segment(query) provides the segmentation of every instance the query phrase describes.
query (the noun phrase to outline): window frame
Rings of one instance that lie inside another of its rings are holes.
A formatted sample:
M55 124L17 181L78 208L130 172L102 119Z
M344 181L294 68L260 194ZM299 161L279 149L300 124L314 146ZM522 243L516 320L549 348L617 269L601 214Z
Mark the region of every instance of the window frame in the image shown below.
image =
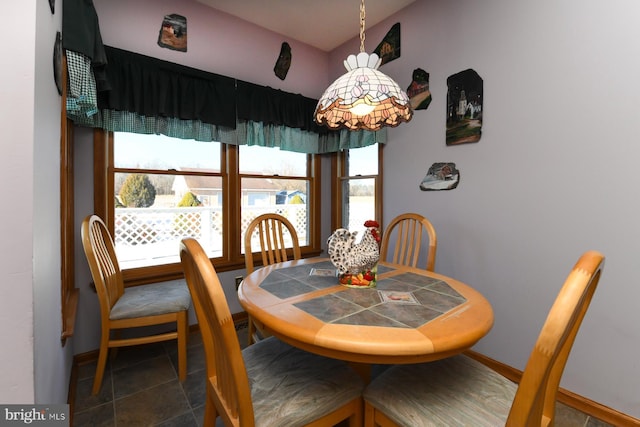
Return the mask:
M238 270L245 267L244 256L241 252L241 240L242 230L237 224L241 224L241 176L248 176L239 174L239 146L221 143L221 173L223 185L222 205L223 219L223 236L232 236L224 239L223 256L211 259L218 272ZM96 128L94 132L94 211L103 218L112 234L114 230L115 200L114 187L114 178L116 171L114 165L114 132ZM304 257L318 256L322 251L320 244L321 225L319 208L321 193L320 156L308 154L307 173L311 195L308 201L309 227L309 244L300 248ZM123 276L126 286L130 286L180 278L183 276L182 265L178 262L151 266L123 269ZM161 171L145 170L146 173L156 173ZM269 175L261 175L260 178L269 178Z
M73 163L74 155L74 129L72 121L67 118L66 102L67 94L67 80L62 78L61 114L60 131L60 232L61 240L60 244L61 254L61 346L65 346L68 338L74 336L79 300L79 290L75 285L75 240L74 167ZM67 64L66 55L62 54L62 76L67 74Z
M343 202L343 182L354 178L361 179L373 179L375 184L375 219L379 224L383 225L383 150L384 144L378 143L378 175L359 175L347 176L348 164L348 149L333 154L331 161L332 180L331 184L332 192L332 202L331 229L334 230L338 228L347 228L349 224L343 224L343 215L345 208Z

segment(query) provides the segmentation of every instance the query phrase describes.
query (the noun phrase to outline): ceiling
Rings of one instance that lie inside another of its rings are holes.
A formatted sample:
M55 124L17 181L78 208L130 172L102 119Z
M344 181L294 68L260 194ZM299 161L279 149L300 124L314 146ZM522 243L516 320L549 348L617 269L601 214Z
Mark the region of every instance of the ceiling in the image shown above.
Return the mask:
M360 16L360 2L355 0L202 0L196 0L201 3L232 15L288 37L328 52L354 37L359 36ZM365 31L401 9L414 2L416 0L366 0ZM365 42L365 48L371 50L376 46L370 46ZM354 49L360 48L358 44Z

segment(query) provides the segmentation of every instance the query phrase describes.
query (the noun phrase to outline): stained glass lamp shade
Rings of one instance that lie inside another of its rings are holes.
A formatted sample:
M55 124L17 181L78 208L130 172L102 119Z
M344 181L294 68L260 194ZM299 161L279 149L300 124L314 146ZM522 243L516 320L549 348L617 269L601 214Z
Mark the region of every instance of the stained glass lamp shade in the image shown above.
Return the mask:
M315 119L317 123L333 129L346 128L350 130L359 130L363 129L375 131L385 126L395 127L401 123L410 121L413 114L407 95L400 88L396 82L382 72L378 71L381 61L377 54L369 54L361 52L357 55L350 55L344 63L347 72L330 85L325 91L318 103L315 112Z

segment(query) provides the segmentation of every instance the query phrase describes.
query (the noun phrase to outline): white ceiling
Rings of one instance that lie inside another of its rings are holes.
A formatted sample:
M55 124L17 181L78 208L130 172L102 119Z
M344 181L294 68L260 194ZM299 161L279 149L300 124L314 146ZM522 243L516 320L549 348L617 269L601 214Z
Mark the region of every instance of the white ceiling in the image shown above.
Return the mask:
M359 34L360 18L360 0L197 0L198 2L240 18L275 32L326 51L330 51ZM365 7L366 12L365 23L365 31L406 6L416 0L366 0ZM370 46L365 42L365 49L372 50L376 46Z

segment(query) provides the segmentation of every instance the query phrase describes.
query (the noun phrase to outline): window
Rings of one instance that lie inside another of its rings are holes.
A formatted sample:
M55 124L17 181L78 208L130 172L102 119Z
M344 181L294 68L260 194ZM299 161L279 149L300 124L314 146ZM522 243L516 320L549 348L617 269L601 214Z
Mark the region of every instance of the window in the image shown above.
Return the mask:
M151 279L170 278L181 274L178 246L183 237L192 237L198 240L220 271L236 269L244 266L243 231L252 219L263 212L277 212L287 217L297 229L304 254L314 255L320 252L319 225L313 208L319 195L319 169L314 156L258 146L237 146L172 138L161 135L146 135L116 132L105 138L106 132L96 129L96 141L106 144L104 150L99 143L95 152L105 158L96 162L108 165L107 183L96 182L96 198L105 197L104 217L112 219L107 223L112 227L118 258L127 280L142 283Z
M311 155L279 150L267 147L239 145L239 170L241 186L241 220L243 231L254 218L264 213L277 213L288 219L296 230L301 248L310 244L309 236L310 214L308 201L312 190ZM243 246L244 238L240 241Z
M210 257L221 257L223 253L221 196L225 182L221 166L221 145L215 142L200 142L193 140L181 140L160 135L147 135L128 133L115 133L114 138L114 237L118 258L122 269L126 269L179 262L178 244L183 237L193 237L197 239Z
M382 224L382 144L375 144L365 147L345 150L337 154L333 165L334 175L334 203L336 207L332 219L332 229L343 227L351 231L364 230L364 221L374 219Z

